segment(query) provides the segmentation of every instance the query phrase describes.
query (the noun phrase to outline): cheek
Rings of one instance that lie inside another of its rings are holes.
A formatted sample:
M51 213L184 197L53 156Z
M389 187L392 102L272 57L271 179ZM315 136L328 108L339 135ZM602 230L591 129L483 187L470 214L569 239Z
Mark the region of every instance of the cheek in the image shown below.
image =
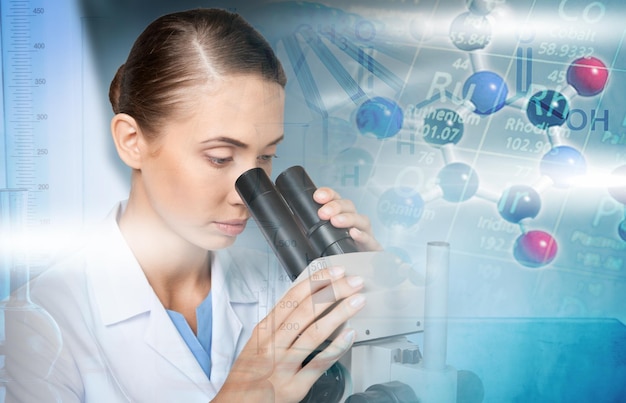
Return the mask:
M216 212L222 210L225 204L230 201L231 194L234 190L235 176L235 172L228 168L218 170L209 166L206 161L199 159L199 161L192 161L188 160L183 163L176 169L168 173L168 180L172 192L171 199L179 204L191 214L204 214L210 211Z
M163 157L153 161L144 174L147 190L153 198L157 201L178 209L193 209L195 204L200 204L210 193L212 186L213 179L206 174L206 166L204 172L198 161L193 161L191 157L183 158L169 158L162 156Z

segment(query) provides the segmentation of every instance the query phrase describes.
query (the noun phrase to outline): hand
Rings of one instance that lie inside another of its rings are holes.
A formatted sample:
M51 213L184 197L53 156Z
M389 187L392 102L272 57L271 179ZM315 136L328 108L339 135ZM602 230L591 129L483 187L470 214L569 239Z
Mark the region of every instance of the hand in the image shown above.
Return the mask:
M338 193L327 187L321 187L316 190L313 196L316 202L323 205L318 212L319 219L329 220L333 226L340 228L349 228L349 233L356 243L360 251L377 251L383 249L374 236L372 230L369 218L358 213L352 201L346 199L342 199Z
M351 347L355 337L354 330L344 328L334 340L303 367L302 362L325 341L330 337L333 332L361 309L365 303L364 297L357 292L363 287L363 279L359 277L345 277L345 269L338 267L322 269L305 281L297 282L278 303L269 315L256 326L248 342L234 364L223 387L212 403L233 402L298 402L304 398L315 381ZM319 315L333 305L336 301L340 301L327 314Z

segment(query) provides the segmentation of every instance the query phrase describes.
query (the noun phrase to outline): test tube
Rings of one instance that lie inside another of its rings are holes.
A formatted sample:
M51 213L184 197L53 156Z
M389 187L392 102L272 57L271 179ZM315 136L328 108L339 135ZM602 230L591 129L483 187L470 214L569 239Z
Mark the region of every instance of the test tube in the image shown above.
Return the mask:
M0 296L0 301L28 281L28 264L26 254L26 235L28 191L24 189L5 188L7 189L0 189L0 273L2 273Z
M425 369L436 370L442 370L446 368L447 352L447 309L449 262L449 243L438 241L427 243L425 300L424 313L423 365Z

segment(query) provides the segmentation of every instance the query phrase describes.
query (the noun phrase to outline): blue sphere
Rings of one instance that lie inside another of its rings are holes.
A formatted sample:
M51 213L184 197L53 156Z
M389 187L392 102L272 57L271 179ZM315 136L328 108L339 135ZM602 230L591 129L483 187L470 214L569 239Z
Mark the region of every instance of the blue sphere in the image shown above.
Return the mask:
M397 134L403 125L403 114L402 110L397 103L389 99L381 97L375 97L364 102L358 109L356 116L356 123L359 130L362 134L369 134L381 139L389 138Z
M508 93L508 88L502 77L495 73L488 71L480 71L471 75L464 84L463 89L463 98L470 100L475 107L474 112L480 115L488 115L494 113L502 108L505 104Z
M457 144L463 136L464 125L463 120L457 112L444 108L440 108L429 114L424 118L424 125L422 130L425 141L430 144L436 146L448 144Z
M382 194L377 204L377 213L378 217L383 224L389 228L398 227L410 228L418 223L422 215L424 206L424 202L420 194L412 188L406 187L399 187L389 189Z
M465 163L450 163L443 167L438 174L438 183L442 190L444 199L451 202L459 202L464 201L470 198L477 192L479 185L479 181L478 176L474 169Z
M559 126L566 122L569 115L569 103L566 97L561 93L551 90L536 92L530 99L526 111L529 121L539 128L546 128L552 126Z
M583 155L577 150L568 146L558 146L553 148L545 154L540 163L540 172L544 175L552 179L556 187L565 188L573 184L575 177L586 174L586 161Z
M508 188L504 191L497 204L498 210L502 218L512 223L518 223L523 219L536 217L541 207L541 200L540 196L536 190L529 186L521 185L516 185Z

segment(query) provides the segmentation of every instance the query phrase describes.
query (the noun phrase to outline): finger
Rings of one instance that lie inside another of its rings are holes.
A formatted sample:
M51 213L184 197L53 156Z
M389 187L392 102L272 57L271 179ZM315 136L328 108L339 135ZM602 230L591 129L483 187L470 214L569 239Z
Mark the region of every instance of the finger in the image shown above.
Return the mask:
M333 200L342 199L339 193L332 189L327 187L320 187L314 192L313 197L316 202L323 205Z
M303 395L298 400L302 402L306 394L322 375L326 371L352 346L355 338L355 332L351 329L345 329L337 336L333 342L326 347L323 351L312 354L306 359L306 363L301 365L294 374L291 381L286 387L286 389L293 389L293 396L297 395L297 388L303 386L305 387L304 391L299 392Z
M272 310L257 326L261 344L265 343L273 337L277 330L287 322L287 318L307 300L311 301L311 295L330 285L332 287L333 281L337 281L345 277L345 268L338 266L332 266L316 272L307 280L294 284L279 301ZM308 305L312 304L308 301Z
M284 346L288 345L296 348L296 352L302 360L314 349L327 339L334 331L360 308L359 304L364 303L363 295L355 299L354 294L362 289L364 282L361 276L350 276L337 281L319 290L308 298L289 316L278 327L280 331L277 335L276 340L277 344ZM333 305L337 305L333 309L329 310Z
M371 222L367 216L354 213L343 213L332 216L330 219L331 224L337 228L349 229L351 237L356 241L364 244L365 245L369 244L370 242L377 243L372 232Z
M334 200L326 204L319 209L318 214L319 218L325 220L330 220L333 225L338 228L349 228L353 227L357 228L363 232L371 232L371 224L369 219L367 216L359 214L358 213L352 201L347 199L342 199L340 200Z
M344 199L332 200L320 208L318 214L321 219L329 220L334 227L339 228L348 228L351 236L356 241L359 251L373 251L382 250L383 248L373 235L372 230L371 223L368 217L357 213L354 205L350 200Z
M333 199L322 206L318 211L318 215L320 219L325 220L329 220L334 217L341 214L357 214L355 205L351 200L347 199Z
M306 329L299 338L296 339L292 347L293 352L305 352L314 350L323 343L328 340L330 336L348 320L364 307L366 303L366 299L364 295L358 293L346 298L334 306L327 313L320 317Z
M384 250L382 246L375 237L373 237L369 232L362 231L355 227L354 227L349 230L350 236L356 241L357 246L360 251L379 251Z
M358 214L354 212L347 212L343 211L332 216L329 219L333 226L340 228L350 228L354 227L359 229L360 231L369 233L371 230L371 222L367 216Z

